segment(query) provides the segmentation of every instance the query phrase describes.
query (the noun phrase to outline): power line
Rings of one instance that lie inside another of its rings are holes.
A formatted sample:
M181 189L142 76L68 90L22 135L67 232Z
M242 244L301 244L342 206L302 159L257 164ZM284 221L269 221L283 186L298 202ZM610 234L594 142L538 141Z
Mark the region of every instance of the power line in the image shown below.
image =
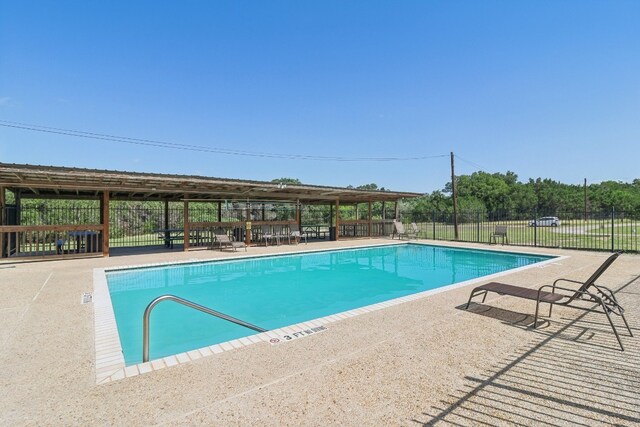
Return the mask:
M485 171L488 169L483 166L477 163L467 160L463 158L458 155L455 155L458 159L466 163L479 169L483 171Z
M52 127L16 122L0 120L0 126L31 131L107 141L138 145L180 150L212 153L228 155L285 159L296 160L332 161L347 162L382 162L405 161L424 160L449 156L445 154L439 155L404 157L350 157L291 154L260 152L201 146L202 145L185 144L163 141L148 139L135 138Z

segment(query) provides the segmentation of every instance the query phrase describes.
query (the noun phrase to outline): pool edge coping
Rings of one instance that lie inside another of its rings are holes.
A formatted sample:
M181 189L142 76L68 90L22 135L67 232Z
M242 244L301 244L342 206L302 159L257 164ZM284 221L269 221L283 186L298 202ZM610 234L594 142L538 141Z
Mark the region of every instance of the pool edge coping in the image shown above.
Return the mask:
M571 256L539 253L515 252L497 248L486 249L482 248L465 248L427 242L405 241L400 240L395 242L373 243L344 248L300 250L278 254L256 254L234 257L216 257L208 259L195 259L171 262L152 263L130 266L99 268L93 269L95 347L96 355L95 364L96 384L99 385L186 363L205 357L262 342L269 343L271 339L325 325L341 320L437 294L532 268L541 268L549 264L569 258ZM553 258L541 262L504 271L444 286L341 312L272 330L164 357L126 367L105 272L142 268L246 259L341 250L345 250L394 245L406 243L428 246L441 246L453 248L478 250L528 255L549 256Z

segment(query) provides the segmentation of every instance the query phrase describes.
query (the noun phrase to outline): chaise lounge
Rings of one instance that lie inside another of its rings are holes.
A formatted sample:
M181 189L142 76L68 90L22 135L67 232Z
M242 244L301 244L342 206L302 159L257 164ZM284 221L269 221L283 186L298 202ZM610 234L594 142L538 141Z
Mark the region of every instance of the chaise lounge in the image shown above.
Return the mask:
M404 227L404 225L401 221L395 220L393 221L394 227L394 232L392 236L392 239L397 234L399 239L402 239L402 235L403 236L407 237L407 239L411 239L411 237L416 237L416 233L412 232L407 232Z
M226 247L230 247L235 251L237 251L237 248L245 248L245 252L247 249L246 244L241 241L235 241L230 238L226 232L220 230L215 232L215 237L216 241L220 246L220 250L222 250Z
M500 295L507 295L536 301L536 307L533 328L537 328L539 308L541 302L550 304L549 317L551 316L552 309L554 304L580 309L585 311L598 312L602 311L570 304L581 301L595 303L600 307L606 316L623 352L624 350L623 344L610 315L611 313L621 316L630 336L634 336L624 316L624 310L618 303L613 292L609 289L601 285L596 285L596 281L619 256L620 251L610 256L586 281L582 282L575 280L561 278L554 281L552 285L545 285L537 289L511 285L502 283L492 282L473 288L465 309L469 309L472 298L483 293L483 304L488 292L494 292ZM568 282L582 285L577 289L573 289L557 286L558 282ZM551 292L543 290L551 288ZM565 293L557 292L559 290Z

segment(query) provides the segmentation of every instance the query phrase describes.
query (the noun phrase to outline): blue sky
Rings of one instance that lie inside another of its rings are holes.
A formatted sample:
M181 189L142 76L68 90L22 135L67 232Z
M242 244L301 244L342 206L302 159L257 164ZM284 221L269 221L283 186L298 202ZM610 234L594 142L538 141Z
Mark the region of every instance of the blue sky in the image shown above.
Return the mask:
M544 176L568 183L609 180L631 181L640 175L640 1L327 1L43 2L0 0L0 120L215 148L312 156L369 157L418 157L456 153L458 173L515 171L521 180ZM449 157L391 162L344 162L238 156L136 145L0 127L0 162L10 162L267 180L284 176L298 178L305 183L344 186L374 182L389 189L424 192L440 189L449 178Z

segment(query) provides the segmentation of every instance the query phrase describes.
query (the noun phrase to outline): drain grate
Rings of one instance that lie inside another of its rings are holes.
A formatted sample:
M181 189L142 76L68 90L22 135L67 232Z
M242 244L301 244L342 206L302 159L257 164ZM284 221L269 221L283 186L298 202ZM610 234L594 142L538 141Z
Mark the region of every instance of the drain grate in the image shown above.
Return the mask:
M81 304L84 304L91 303L93 298L92 293L88 293L86 292L82 294Z

